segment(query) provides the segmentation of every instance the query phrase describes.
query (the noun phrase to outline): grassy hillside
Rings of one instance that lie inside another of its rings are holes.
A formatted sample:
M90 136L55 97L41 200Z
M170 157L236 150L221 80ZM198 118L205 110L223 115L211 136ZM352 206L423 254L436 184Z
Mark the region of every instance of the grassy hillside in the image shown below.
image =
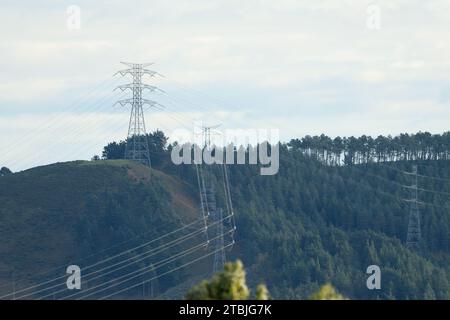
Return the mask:
M19 289L56 275L64 275L64 268L51 269L56 266L74 264L78 263L82 266L164 234L198 218L199 211L195 192L184 183L159 171L153 170L135 163L121 160L89 162L81 161L57 164L35 168L0 178L0 232L2 240L0 244L0 282L3 286L3 294L11 289L11 278L22 279L18 285ZM123 242L127 243L101 252L105 249ZM80 260L99 252L90 259Z

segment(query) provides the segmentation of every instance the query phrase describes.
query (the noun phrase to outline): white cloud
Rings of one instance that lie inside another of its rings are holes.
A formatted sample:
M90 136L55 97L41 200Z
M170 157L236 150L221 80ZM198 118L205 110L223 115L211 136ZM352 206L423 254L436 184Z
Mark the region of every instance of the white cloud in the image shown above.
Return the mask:
M210 110L209 118L230 125L266 127L273 122L285 132L281 137L288 138L321 131L329 134L392 133L419 130L443 131L448 128L446 99L450 81L450 38L449 1L431 0L424 3L418 0L336 1L332 0L310 1L283 0L277 1L245 1L225 0L203 1L186 0L172 1L117 1L76 1L81 9L81 30L71 31L66 28L66 4L54 4L48 0L45 6L29 1L21 3L11 2L1 8L0 17L2 22L0 52L0 129L19 137L22 125L32 126L47 114L27 114L32 110L58 110L71 103L78 92L87 91L121 67L119 61L154 61L156 69L167 77L157 81L172 97L162 99L164 103L173 103L188 118L201 118ZM366 28L366 8L370 3L378 5L381 11L381 28L377 32ZM115 134L108 129L110 121L101 126L87 125L81 137L88 139L102 129L106 136ZM173 121L154 114L148 119L170 127ZM96 139L96 148L102 144ZM117 121L119 126L128 124Z

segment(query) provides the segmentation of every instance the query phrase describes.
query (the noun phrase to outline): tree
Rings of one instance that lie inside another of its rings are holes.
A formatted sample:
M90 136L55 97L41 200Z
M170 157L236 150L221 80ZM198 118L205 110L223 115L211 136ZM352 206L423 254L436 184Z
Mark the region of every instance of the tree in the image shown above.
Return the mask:
M309 298L309 300L343 300L345 299L342 295L338 293L334 287L330 284L326 284L321 287L316 293L312 294Z
M0 176L4 176L11 175L12 173L12 172L9 168L5 167L2 167L0 170Z
M256 300L268 300L269 298L269 293L267 287L263 284L261 284L257 286L256 293Z
M164 135L163 131L157 130L152 133L147 134L147 136L149 147L151 152L164 152L166 149L168 139L169 138Z
M300 140L298 139L292 139L288 146L294 149L300 150L305 154L316 158L329 165L338 165L342 164L341 158L344 165L348 165L375 162L398 161L429 160L448 160L450 152L450 133L446 132L441 135L437 134L432 135L428 132L419 132L415 134L403 134L393 137L389 135L385 137L381 135L374 139L370 136L363 135L359 137L336 137L332 139L323 134L319 136L306 136Z
M237 260L235 263L229 262L224 265L224 271L218 273L213 276L212 279L203 281L189 290L186 296L186 299L191 300L245 300L249 299L250 291L246 284L246 273L241 261ZM256 291L256 299L261 300L268 300L268 289L263 285L259 285Z
M167 146L168 136L167 138L161 130L157 130L152 133L149 133L146 135L150 153L154 156L163 153L167 150ZM127 140L124 141L114 142L109 143L103 148L102 155L103 159L125 159L125 152L126 148Z
M104 147L102 154L102 157L109 160L114 159L124 159L125 155L126 141L121 141L119 142L114 142L110 143Z

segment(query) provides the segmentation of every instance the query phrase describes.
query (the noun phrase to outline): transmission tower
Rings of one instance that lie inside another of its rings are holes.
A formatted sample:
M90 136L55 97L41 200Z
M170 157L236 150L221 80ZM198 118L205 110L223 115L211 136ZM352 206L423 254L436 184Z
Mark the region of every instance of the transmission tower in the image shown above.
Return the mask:
M413 169L411 174L414 180L413 184L410 188L411 190L411 194L412 198L408 201L412 204L410 204L410 209L408 226L407 235L406 245L408 249L415 250L419 250L420 248L421 233L420 218L420 214L418 206L419 201L418 200L418 182L417 167L415 164L412 169Z
M202 131L204 139L204 147L206 148L210 148L211 146L211 129L214 129L220 127L220 124L213 126L204 126L202 127ZM214 136L214 133L213 134Z
M143 91L146 89L150 91L160 90L157 87L145 84L144 84L142 79L145 74L150 75L152 77L159 73L145 68L152 63L139 64L123 62L120 62L130 68L121 70L116 73L124 76L128 74L132 76L132 83L121 85L115 88L123 91L130 89L132 93L132 98L125 99L117 101L116 104L125 105L131 105L131 109L125 154L125 159L133 160L149 166L151 165L149 150L149 147L145 125L143 105L148 105L152 107L159 105L157 102L143 98Z
M214 212L213 217L213 221L217 222L216 231L216 235L217 239L215 239L215 243L213 245L215 251L213 265L213 273L215 273L223 270L226 260L226 256L224 246L224 234L223 215L223 211L221 208L217 208Z
M213 228L209 228L213 234L212 249L214 251L213 266L213 274L219 271L222 271L226 261L226 257L224 245L224 227L223 210L217 207L216 198L216 192L214 180L212 172L212 165L210 165L207 170L201 170L201 186L202 209L210 216ZM204 142L203 149L211 149L211 129L219 127L217 126L202 127L203 139Z
M206 180L206 184L204 190L204 197L206 200L206 205L209 211L212 222L213 228L211 228L213 234L212 249L215 253L214 252L213 267L213 274L219 271L222 271L226 261L226 258L224 246L224 234L223 217L223 213L222 209L217 207L215 187L210 175Z

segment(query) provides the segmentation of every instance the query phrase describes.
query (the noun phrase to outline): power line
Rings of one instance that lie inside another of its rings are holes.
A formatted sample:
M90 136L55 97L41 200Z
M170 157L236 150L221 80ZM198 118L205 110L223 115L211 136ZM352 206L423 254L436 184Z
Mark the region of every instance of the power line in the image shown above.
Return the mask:
M65 111L66 112L69 110L77 110L83 104L80 104L99 89L112 80L115 81L115 79L109 77L104 80L98 85L91 90L86 93L81 95L76 101L69 105ZM33 134L34 138L36 135L36 129L31 129L22 136L17 140L16 140L8 146L5 147L6 150L11 150L11 148L16 146L22 143L23 141L28 140L29 136ZM60 123L59 119L64 116L64 112L61 112L42 122L40 126L41 128L45 126L50 126L56 123ZM8 151L2 155L5 155L9 153Z
M166 250L195 237L200 234L204 232L203 228L200 229L189 234L172 241L168 242L164 244L159 247L153 249L129 258L125 260L108 266L90 273L86 275L84 275L84 279L90 276L109 269L122 264L128 261L133 260L132 262L119 267L102 274L99 276L103 276L117 271L134 263L136 263L160 253ZM99 277L97 276L93 278L88 278L86 279L90 281ZM153 253L149 255L148 253Z
M153 248L150 250L124 260L87 274L83 276L84 281L91 281L98 278L112 273L131 265L149 258L179 244L180 243L195 237L200 234L204 232L204 227L191 233L164 244L156 248ZM113 268L130 260L134 260L129 263L99 275L92 278L88 277L108 269ZM64 289L40 298L43 299L51 295L65 291ZM209 243L209 240L205 241ZM143 258L136 259L140 257ZM51 289L47 288L46 290Z
M45 145L45 147L40 149L31 157L27 157L15 162L16 165L23 165L35 160L39 158L39 157L44 151L48 151L57 146L62 142L67 140L69 135L77 134L84 131L87 128L92 128L92 123L87 123L83 125L72 128L72 130L69 130L69 126L66 121L64 130L66 134L63 136L55 132L55 138L51 140L51 143ZM91 119L95 119L96 113L90 113L86 116L82 117L83 121L89 120ZM95 109L99 110L103 109L106 105L101 106L105 102L112 97L107 97L97 104L101 107ZM98 120L93 123L98 124L100 120ZM90 106L94 108L94 105ZM118 96L123 95L122 93Z
M201 220L195 220L187 225L183 226L165 234L157 238L147 242L121 252L113 256L108 257L92 264L82 268L83 270L87 270L101 264L112 260L123 255L144 247L150 245L150 244L165 238L169 236L187 228L199 222ZM60 276L50 280L25 288L15 291L18 293L30 290L53 282L62 279L66 277L66 275ZM1 299L12 295L10 294L0 296L0 300Z
M122 269L126 267L160 253L176 245L194 237L203 232L203 229L200 229L187 235L181 237L157 247L144 252L113 264L94 271L86 274L82 277L84 281L91 281L98 278L112 273ZM32 295L55 288L62 284L58 284L38 291L36 291L21 297L20 298ZM130 260L134 260L132 262L119 267L94 277L88 278L93 275L125 263ZM63 289L50 294L40 298L43 299L49 296L59 293L63 292L67 289ZM137 258L144 256L143 258L137 259ZM83 271L87 269L84 267Z
M420 174L418 174L418 177L426 178L440 181L450 182L450 179L438 177L429 176Z
M446 206L443 206L434 204L427 202L422 201L418 201L417 204L426 206L430 206L438 208L445 209L450 211L450 207Z
M206 258L214 254L218 251L223 250L233 245L235 243L233 242L232 242L217 250L204 255L200 257L190 261L178 267L172 269L157 276L147 280L147 281L151 281L158 278L171 273L173 272L181 269L196 262ZM142 284L139 284L141 283L137 284L115 292L112 294L105 296L102 297L98 300L103 300L123 292L127 291L140 285Z
M80 294L84 294L80 297L76 298L76 300L81 300L109 289L122 284L136 278L141 276L149 272L153 272L161 267L170 263L178 259L194 252L206 246L206 242L202 242L202 243L178 253L171 256L153 265L154 267L150 269L147 267L141 268L105 282L95 286L88 288L85 292L78 292L74 294L65 297L62 299L66 299L74 297ZM86 291L90 291L93 290L95 291L84 295ZM133 276L125 280L124 278L132 275ZM104 288L100 287L107 285L112 284ZM141 285L141 283L138 284Z
M438 191L427 189L421 188L417 188L417 190L430 193L438 194L442 195L446 195L450 196L450 193L448 192ZM416 187L414 186L403 186L403 187L411 189L413 189Z
M138 113L141 112L142 116L142 123L139 115L132 120L133 114L130 118L130 122L129 133L130 133L131 122L137 123L138 127L142 124L145 134L145 126L143 118L142 104L148 102L149 100L142 99L142 89L149 89L153 90L155 87L145 85L140 82L142 74L148 73L152 76L157 73L144 69L145 65L140 65L132 64L124 63L132 68L126 70L118 71L122 75L129 73L133 75L133 84L118 86L122 91L126 89L132 89L133 93L133 99L128 99L122 100L118 102L121 104L131 103L133 109L133 106L136 106L136 96L138 99L137 107L141 107ZM234 222L234 220L234 213L232 207L231 196L229 190L229 183L225 167L224 176L226 180L224 188L226 197L227 210L233 214L232 218ZM22 292L38 287L39 287L57 280L63 277L60 277L55 279L46 281L42 283L19 290ZM84 269L98 265L98 263L94 263L94 264L87 267ZM235 225L233 221L233 226L232 233L236 229ZM109 257L111 258L104 259L103 262L104 262L115 257ZM49 290L51 288L47 288L39 291ZM139 94L135 95L137 89L138 93ZM79 132L81 128L77 128ZM136 82L136 77L139 78ZM136 69L140 69L137 72ZM220 221L224 221L221 218ZM16 294L17 291L14 290ZM128 101L132 100L132 102ZM24 296L18 297L20 298ZM110 268L111 266L107 267Z
M97 290L91 293L82 296L77 298L77 300L83 299L88 297L99 293L119 285L141 276L151 271L154 271L180 258L198 250L203 247L206 247L207 243L203 242L193 247L185 250L180 253L173 255L154 264L152 269L150 270L146 267L130 272L126 274L105 282L99 285L87 289L87 291L94 290L110 283L114 283L113 284L105 288ZM123 280L121 280L131 275L133 277ZM73 296L76 294L65 297L66 299ZM139 285L143 284L140 281ZM214 238L210 240L214 240Z
M84 280L91 281L105 275L110 274L124 268L125 267L146 259L162 252L182 242L192 238L204 232L204 228L203 227L199 229L192 232L188 234L177 238L169 242L163 244L157 247L144 252L116 263L100 269L89 273L83 276ZM55 285L54 285L26 294L16 297L19 299L35 295L42 292L58 287L66 283L60 283ZM93 267L94 266L102 264L115 258L122 255L122 253L103 260L83 268L83 272L84 271ZM114 269L107 272L94 277L86 279L88 277L108 269L113 268L130 260L134 260L132 262ZM39 299L44 299L51 296L66 291L65 287L64 289L43 296ZM52 282L59 280L66 276L62 276L53 280ZM136 258L143 257L143 258L136 260ZM200 222L199 220L194 222ZM191 226L192 224L186 226Z
M97 251L82 258L71 264L80 264L80 262L85 261L93 257L97 256L110 250L131 242L148 234L154 231L152 230L151 230L134 236L128 239L115 244L101 250ZM67 267L68 264L66 263L41 272L36 273L33 275L41 275L48 274L59 269ZM182 226L184 227L190 227L196 223L201 221L198 219L199 220L195 220L187 225ZM16 280L16 282L27 280L28 279L18 279L20 280ZM4 285L0 287L1 288L2 288L10 285ZM25 289L21 289L23 290L27 289L26 287ZM0 295L0 299L2 298ZM53 279L56 280L58 279Z

